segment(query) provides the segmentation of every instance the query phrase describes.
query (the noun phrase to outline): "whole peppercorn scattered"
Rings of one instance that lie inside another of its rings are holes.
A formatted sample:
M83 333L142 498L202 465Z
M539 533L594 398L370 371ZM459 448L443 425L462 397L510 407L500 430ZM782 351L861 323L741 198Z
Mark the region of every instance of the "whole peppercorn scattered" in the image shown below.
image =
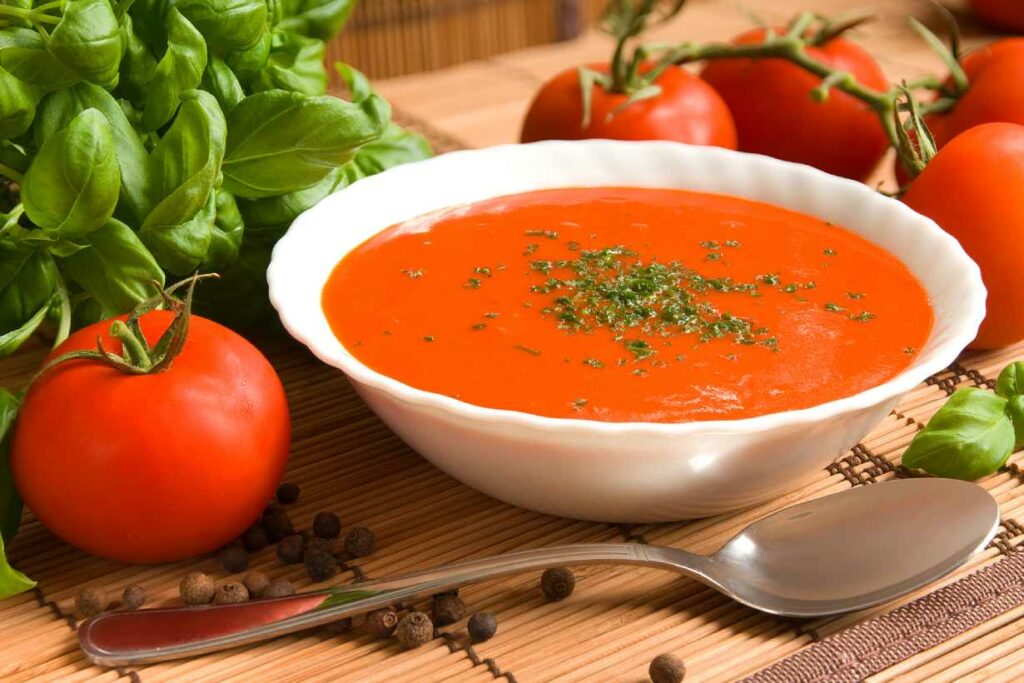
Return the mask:
M649 669L649 674L650 678L653 683L679 683L684 680L685 672L685 666L682 660L674 655L665 653L657 656L651 663Z
M460 620L464 617L466 610L465 604L458 596L447 594L442 594L434 597L432 601L431 610L431 615L434 623L439 626L444 626L452 624Z
M352 617L347 617L327 624L325 628L327 632L333 635L338 635L346 633L352 629Z
M109 599L104 590L94 587L86 587L81 589L76 598L76 609L79 615L83 617L91 617L99 614L105 611L109 606Z
M276 497L279 502L283 504L289 504L293 503L298 499L300 492L298 485L290 482L285 482L278 487L276 493Z
M220 550L218 558L221 564L226 571L230 573L235 573L244 571L248 568L249 560L248 555L242 544L234 543Z
M135 584L129 584L124 590L122 594L121 605L123 609L130 610L135 610L142 606L146 601L147 597L145 589L141 585Z
M313 551L307 550L304 557L304 562L308 575L313 582L320 582L334 577L339 572L339 565L336 559L331 553L329 549L319 548Z
M207 604L213 599L216 589L213 579L207 575L201 572L189 572L182 580L179 586L180 597L186 605L202 605Z
M306 539L306 552L321 552L334 553L334 545L332 540L314 536Z
M472 643L478 643L486 641L495 635L497 628L497 620L494 614L487 612L481 612L471 616L468 622L468 632Z
M364 627L368 634L377 639L382 639L392 635L395 631L399 621L397 613L391 609L383 608L367 613L364 622Z
M213 601L214 604L234 604L247 602L250 596L248 590L244 584L236 581L224 584L216 589Z
M284 510L283 506L275 500L268 503L261 514L260 521L264 520L272 515Z
M281 508L276 508L263 518L263 521L266 537L270 542L278 542L284 538L295 534L294 527L290 518L286 511Z
M344 547L346 552L350 555L357 558L365 557L373 552L375 548L375 538L373 532L364 527L355 527L346 536L344 540Z
M295 591L294 585L287 579L280 578L272 580L263 593L263 598L279 598L294 595Z
M252 597L257 598L263 597L266 590L270 583L268 576L262 571L255 570L247 573L243 579L243 582Z
M400 620L395 631L395 636L404 649L412 649L420 646L432 640L434 632L434 626L429 616L422 612L411 612Z
M560 601L572 594L575 584L575 578L573 573L570 569L563 567L551 568L544 571L541 578L541 587L544 594L548 601Z
M303 536L298 534L294 534L281 539L277 547L277 557L282 563L289 564L294 564L302 562L305 549L305 540Z
M246 530L241 537L242 544L247 551L252 552L256 552L266 548L269 544L265 529L261 523L256 523Z
M318 513L314 519L313 526L314 534L318 537L326 539L332 539L336 538L340 535L341 527L341 522L339 517L334 513L325 511Z

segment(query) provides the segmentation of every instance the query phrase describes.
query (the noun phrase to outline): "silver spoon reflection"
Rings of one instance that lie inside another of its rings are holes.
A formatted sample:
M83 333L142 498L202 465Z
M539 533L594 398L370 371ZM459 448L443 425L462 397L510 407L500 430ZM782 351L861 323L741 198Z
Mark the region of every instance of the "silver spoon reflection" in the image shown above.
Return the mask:
M774 614L797 617L813 617L856 610L892 600L946 575L987 544L996 531L1000 515L994 499L983 489L967 482L929 478L901 480L863 486L789 507L753 523L712 556L699 555L674 548L637 544L584 544L526 550L490 558L469 560L398 577L242 604L108 613L86 620L78 630L81 647L90 660L108 666L139 664L201 654L294 632L419 597L508 574L567 565L594 564L629 564L669 570L688 575L755 609Z

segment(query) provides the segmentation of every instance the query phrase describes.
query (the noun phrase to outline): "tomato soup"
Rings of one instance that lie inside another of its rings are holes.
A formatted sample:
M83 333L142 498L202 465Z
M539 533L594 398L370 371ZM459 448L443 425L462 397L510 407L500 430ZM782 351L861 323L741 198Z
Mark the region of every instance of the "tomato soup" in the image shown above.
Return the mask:
M676 190L629 188L568 188L506 196L421 216L380 232L341 259L325 286L321 303L335 335L354 356L374 370L409 385L478 405L546 416L614 421L674 422L741 418L806 407L851 395L891 379L910 363L931 332L933 317L927 294L906 266L889 253L844 228L804 214L741 198Z

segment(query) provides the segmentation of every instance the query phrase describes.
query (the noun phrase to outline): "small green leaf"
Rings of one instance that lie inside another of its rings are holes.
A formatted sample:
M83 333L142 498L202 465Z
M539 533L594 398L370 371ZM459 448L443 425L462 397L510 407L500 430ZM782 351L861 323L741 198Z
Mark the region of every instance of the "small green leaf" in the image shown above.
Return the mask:
M46 252L45 248L33 243L6 239L0 240L0 334L24 328L36 315L39 310L46 308L54 295L59 274L52 257Z
M296 33L326 41L334 37L342 28L356 5L356 0L281 0L281 12L283 16L276 25L277 29Z
M1002 466L1013 451L1015 443L1014 426L1006 411L1007 400L987 391L972 387L957 390L930 420L924 429L917 434L904 454L901 462L908 467L919 468L938 476L967 480L974 480L992 473Z
M224 112L228 111L245 97L243 89L234 73L225 62L216 57L210 57L202 81L202 88L214 95Z
M9 465L9 434L21 404L17 397L6 389L0 388L0 542L13 539L20 524L22 511L22 502L15 486Z
M223 270L237 259L244 232L244 224L234 197L230 193L219 189L216 193L215 203L216 207L214 227L210 244L200 267L204 272L218 272Z
M1013 425L1015 434L1015 439L1014 450L1018 450L1024 447L1024 395L1017 394L1008 399L1007 404L1006 411Z
M3 540L0 537L0 599L15 595L31 589L36 586L36 582L30 579L22 573L11 567L7 560L5 553Z
M100 227L112 216L119 197L120 177L111 128L104 115L91 107L75 116L67 126L46 140L26 174L22 186L22 199L28 216L36 225L57 236L72 239L83 236Z
M143 241L163 269L175 275L186 276L192 273L201 263L206 256L213 239L216 215L216 193L211 191L204 206L189 219L177 224L159 224L148 222L139 234Z
M272 37L269 29L255 42L250 46L243 49L237 49L227 54L225 61L243 85L247 85L263 67L268 62L272 41Z
M175 0L174 5L204 37L210 48L221 54L237 49L249 47L259 40L267 27L267 6L264 0Z
M46 318L50 310L50 301L43 305L34 315L18 328L6 332L0 336L0 358L6 358L16 351L31 337Z
M38 32L32 29L17 27L0 28L0 66L19 79L47 91L57 90L68 86L80 80L79 76L48 51L46 44Z
M1024 394L1024 361L1016 361L1006 366L1001 372L997 379L995 390L998 395L1008 399L1015 396Z
M361 146L373 141L383 133L390 117L390 109L385 101L373 94L361 103L351 103L332 97L315 97L280 91L268 91L247 97L228 113L228 143L223 165L224 187L239 197L252 198L274 196L309 187L323 180L334 168L350 161Z
M252 80L251 89L256 92L276 89L302 93L313 96L324 95L327 90L327 74L324 66L325 46L323 41L288 32L274 31L268 60Z
M87 236L87 247L65 258L64 265L67 274L88 294L98 301L107 311L119 313L129 312L139 303L154 295L154 281L164 284L164 275L157 262L134 231L119 221L111 219L103 227Z
M200 86L207 59L206 43L200 32L173 6L167 13L167 49L157 63L152 80L148 85L142 119L144 129L151 132L159 129L173 117L179 106L183 94Z
M117 86L122 50L120 25L108 0L67 0L62 18L50 35L47 45L48 50L69 69L78 74L83 79L110 88Z
M41 94L38 89L19 79L0 66L0 95L0 138L15 138L26 132L32 124L36 111L36 105Z
M120 67L120 79L118 89L118 94L137 103L146 101L146 87L152 80L156 71L157 59L147 44L139 34L134 21L130 15L126 15L122 18L121 25L122 42L125 48Z

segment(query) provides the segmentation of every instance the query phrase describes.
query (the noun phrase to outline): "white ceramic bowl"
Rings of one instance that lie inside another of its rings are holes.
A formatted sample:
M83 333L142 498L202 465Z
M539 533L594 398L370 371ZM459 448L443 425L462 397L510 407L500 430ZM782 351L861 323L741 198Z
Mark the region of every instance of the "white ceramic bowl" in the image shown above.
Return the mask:
M271 299L288 331L325 362L342 370L369 406L407 443L453 477L492 496L517 505L562 516L605 521L664 521L711 515L750 506L797 487L857 442L892 409L901 395L950 364L975 334L984 314L985 291L977 267L954 240L930 220L863 185L804 166L715 148L656 142L543 142L452 153L373 176L329 197L299 217L275 249L268 273ZM935 330L911 366L888 382L846 398L803 409L738 420L680 423L617 423L553 418L476 406L449 397L417 389L369 369L345 349L332 333L321 307L321 289L339 259L370 236L394 224L442 208L530 190L577 186L633 186L679 188L747 197L840 223L898 256L926 286L935 314Z

